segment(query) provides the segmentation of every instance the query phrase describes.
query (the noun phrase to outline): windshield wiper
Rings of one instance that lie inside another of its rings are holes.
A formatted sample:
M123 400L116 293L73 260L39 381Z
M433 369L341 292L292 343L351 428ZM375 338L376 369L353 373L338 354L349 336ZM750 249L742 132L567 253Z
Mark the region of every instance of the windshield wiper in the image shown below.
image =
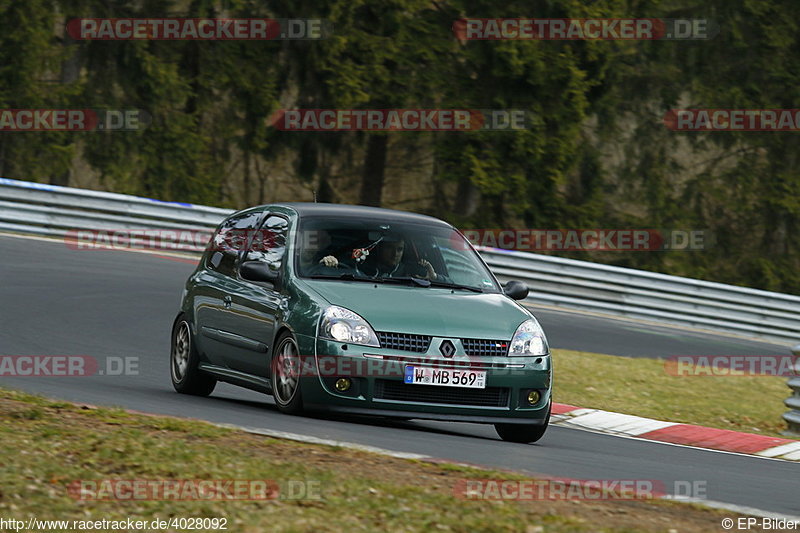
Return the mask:
M408 276L402 276L400 277L391 277L377 278L376 281L386 282L403 283L411 282L416 285L423 287L428 287L432 284L430 281L423 278L414 277Z
M328 279L352 281L359 281L373 283L406 283L411 282L419 286L426 287L430 286L430 281L421 278L411 277L378 277L374 278L367 276L356 276L352 273L343 273L341 274L318 274L307 276L312 279Z
M376 281L366 277L357 277L351 273L343 273L338 275L332 274L317 274L308 276L309 278L314 279L333 279L337 280L358 281L362 281L371 282Z
M479 293L485 292L480 288L470 286L438 281L431 281L428 283L432 286L455 289L461 289Z
M431 286L455 289L459 289L466 290L478 293L485 293L481 288L445 282L428 280L424 278L404 276L402 277L392 277L378 278L374 281L385 282L405 283L410 282L422 287L431 287Z

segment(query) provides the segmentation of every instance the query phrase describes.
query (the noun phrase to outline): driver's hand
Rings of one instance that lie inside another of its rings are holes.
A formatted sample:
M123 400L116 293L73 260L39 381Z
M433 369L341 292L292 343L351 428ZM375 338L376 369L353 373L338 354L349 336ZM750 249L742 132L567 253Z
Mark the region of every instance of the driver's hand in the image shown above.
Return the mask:
M424 259L419 260L419 265L423 267L427 271L423 279L432 280L436 279L437 275L433 267L430 262Z
M339 262L338 262L337 258L331 255L327 256L326 256L319 261L319 263L325 265L323 266L332 267L337 267Z

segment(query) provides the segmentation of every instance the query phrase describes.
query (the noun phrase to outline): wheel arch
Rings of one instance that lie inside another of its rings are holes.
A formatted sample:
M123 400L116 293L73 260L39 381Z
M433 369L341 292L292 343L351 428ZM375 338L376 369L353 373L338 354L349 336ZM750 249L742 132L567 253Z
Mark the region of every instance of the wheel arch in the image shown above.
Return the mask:
M270 350L270 358L274 357L278 339L285 333L288 332L294 337L296 338L296 334L293 328L289 324L285 323L281 323L279 327L276 329L274 337L273 336L272 346Z

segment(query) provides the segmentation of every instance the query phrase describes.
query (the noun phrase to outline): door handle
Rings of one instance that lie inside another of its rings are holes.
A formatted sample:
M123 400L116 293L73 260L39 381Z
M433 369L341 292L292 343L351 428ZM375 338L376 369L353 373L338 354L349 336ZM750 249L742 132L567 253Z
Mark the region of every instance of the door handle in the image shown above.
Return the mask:
M231 308L232 300L230 296L225 296L223 300L224 302L224 307L225 309L229 309Z

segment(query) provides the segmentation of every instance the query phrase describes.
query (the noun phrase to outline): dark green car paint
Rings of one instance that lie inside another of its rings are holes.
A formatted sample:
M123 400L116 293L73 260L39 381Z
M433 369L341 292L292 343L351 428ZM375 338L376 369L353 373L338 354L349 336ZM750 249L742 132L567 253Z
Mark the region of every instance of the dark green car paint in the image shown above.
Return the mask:
M303 404L310 409L406 417L496 423L544 424L549 414L552 380L551 357L466 356L460 339L496 339L510 341L518 326L533 315L501 292L478 293L457 289L338 280L323 280L297 277L295 269L295 232L303 203L259 207L237 213L266 213L284 216L288 222L288 237L277 286L243 280L237 274L226 276L209 267L215 250L208 249L184 287L181 310L190 323L200 358L200 369L211 374L217 379L270 394L272 349L277 338L284 331L292 332L301 354L315 357L332 356L356 363L364 360L364 354L394 356L401 360L396 365L401 368L407 359L414 362L477 364L487 371L486 388L509 388L507 407L450 405L374 398L377 376L354 377L352 389L342 394L331 386L331 380L315 376L301 377ZM427 352L416 353L337 342L316 337L321 315L329 305L338 305L361 315L375 330L433 336ZM438 347L445 338L453 342L457 350L452 359L444 359ZM541 400L534 406L527 405L527 394L532 388L541 392ZM401 374L383 378L403 383ZM440 225L445 223L436 219L414 215ZM399 213L394 211L372 209L376 213ZM506 368L509 363L521 368Z

